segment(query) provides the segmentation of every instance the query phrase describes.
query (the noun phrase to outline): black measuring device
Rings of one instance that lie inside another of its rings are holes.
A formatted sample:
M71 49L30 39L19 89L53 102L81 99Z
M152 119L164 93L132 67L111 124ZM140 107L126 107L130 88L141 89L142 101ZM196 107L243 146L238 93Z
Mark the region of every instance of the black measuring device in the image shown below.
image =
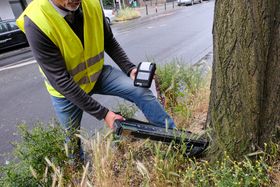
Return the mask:
M197 137L189 131L187 131L176 129L167 129L164 127L157 126L156 124L141 121L134 119L128 119L124 120L115 120L113 129L115 134L119 136L125 136L132 137L138 139L149 139L155 141L160 141L166 143L172 143L179 145L185 146L185 156L197 156L205 151L209 144L208 140L202 138Z
M155 72L156 68L156 64L151 62L142 62L138 64L137 71L134 82L134 86L144 87L146 88L150 88Z

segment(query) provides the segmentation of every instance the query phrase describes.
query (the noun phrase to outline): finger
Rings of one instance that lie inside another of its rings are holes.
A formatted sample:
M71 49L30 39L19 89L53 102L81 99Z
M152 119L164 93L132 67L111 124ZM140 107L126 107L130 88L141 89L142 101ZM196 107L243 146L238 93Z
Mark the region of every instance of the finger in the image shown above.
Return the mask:
M116 114L115 119L121 120L124 120L123 116L119 115L117 115Z

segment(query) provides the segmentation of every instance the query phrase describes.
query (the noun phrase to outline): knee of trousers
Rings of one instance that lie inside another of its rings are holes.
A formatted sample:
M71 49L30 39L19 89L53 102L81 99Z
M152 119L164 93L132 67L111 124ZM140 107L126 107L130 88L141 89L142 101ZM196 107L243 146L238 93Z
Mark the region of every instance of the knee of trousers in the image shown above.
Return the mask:
M137 88L133 91L132 95L133 94L132 98L133 96L134 100L138 101L137 100L148 102L151 101L156 100L156 98L153 94L152 91L146 88Z

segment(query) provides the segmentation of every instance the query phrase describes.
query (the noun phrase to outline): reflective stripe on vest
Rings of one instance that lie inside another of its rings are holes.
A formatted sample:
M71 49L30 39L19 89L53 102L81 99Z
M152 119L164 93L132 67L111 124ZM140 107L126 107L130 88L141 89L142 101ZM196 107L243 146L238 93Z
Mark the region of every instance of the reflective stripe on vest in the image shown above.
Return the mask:
M95 64L100 61L100 60L104 58L104 52L99 53L97 56L96 56L89 59L88 60L87 62L83 62L78 65L78 66L73 69L69 71L69 74L73 76L81 72L86 69L86 68L91 66Z
M18 19L17 23L20 29L24 31L24 15L28 16L40 29L59 49L65 61L66 69L76 83L88 94L93 88L102 70L104 62L104 42L103 19L102 9L98 0L82 0L82 4L84 23L84 46L68 24L64 19L54 8L50 3L49 0L33 0ZM50 94L57 97L64 97L59 93L50 85L48 81L45 81L46 86Z

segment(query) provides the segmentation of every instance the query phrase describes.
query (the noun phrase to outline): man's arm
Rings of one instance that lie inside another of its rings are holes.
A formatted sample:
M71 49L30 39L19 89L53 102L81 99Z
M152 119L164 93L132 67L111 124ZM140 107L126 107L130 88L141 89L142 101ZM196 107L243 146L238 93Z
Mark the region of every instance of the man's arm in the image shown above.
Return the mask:
M100 104L90 96L85 93L74 81L67 71L64 60L59 49L55 45L27 16L25 16L25 29L26 35L34 56L36 60L46 76L51 85L60 93L66 97L69 100L81 109L96 117L96 118L100 120L105 118L109 110Z

